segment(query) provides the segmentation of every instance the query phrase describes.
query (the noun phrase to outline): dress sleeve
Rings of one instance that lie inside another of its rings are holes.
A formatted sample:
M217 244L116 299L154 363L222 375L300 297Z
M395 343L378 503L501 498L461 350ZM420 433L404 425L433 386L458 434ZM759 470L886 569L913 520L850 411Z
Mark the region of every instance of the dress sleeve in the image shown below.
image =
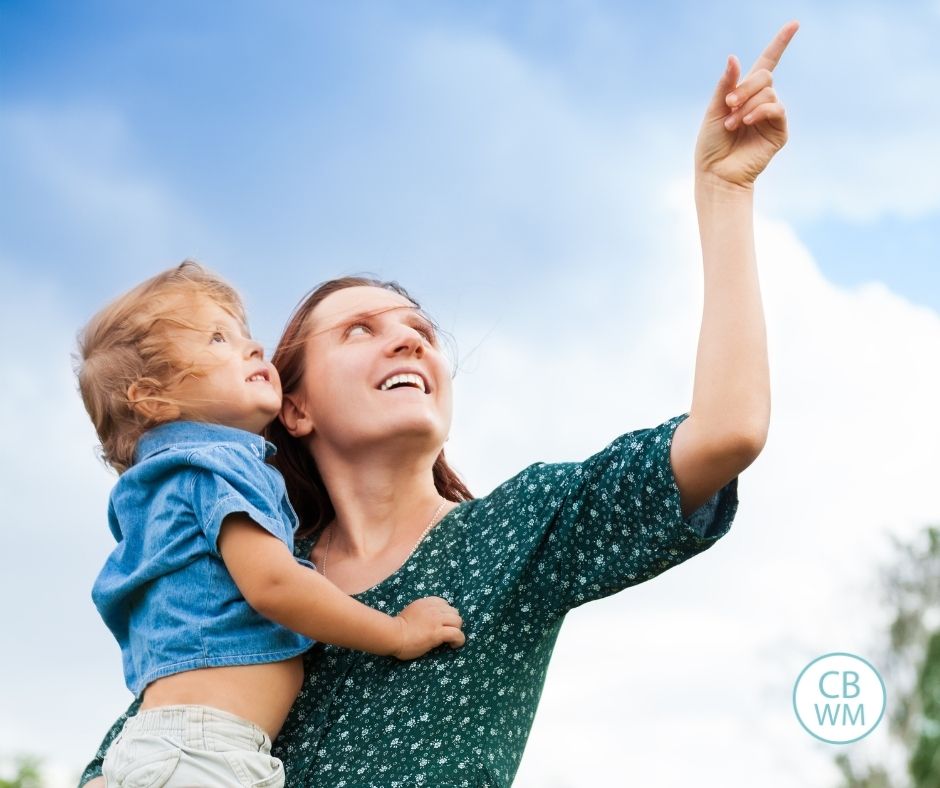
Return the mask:
M545 527L531 559L525 585L540 608L553 616L564 615L570 609L650 579L704 551L728 532L737 510L737 476L688 517L683 519L679 493L669 456L675 428L690 415L686 413L671 418L656 427L628 432L582 463L544 464L531 467L535 478L528 485L529 493L540 496Z
M86 766L79 779L78 788L95 778L102 776L102 763L111 744L123 727L128 718L136 714L140 704L140 700L135 700L130 706L125 713L121 715L106 734L93 760Z

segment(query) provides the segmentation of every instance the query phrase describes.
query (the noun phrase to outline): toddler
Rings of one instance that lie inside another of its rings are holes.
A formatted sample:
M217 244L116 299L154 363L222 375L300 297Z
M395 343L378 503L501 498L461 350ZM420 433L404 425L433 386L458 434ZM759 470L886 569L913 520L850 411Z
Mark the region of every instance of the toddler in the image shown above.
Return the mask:
M78 378L82 398L99 436L105 461L120 474L109 501L109 525L117 544L95 582L91 596L121 648L125 682L142 704L110 747L103 765L106 785L226 785L283 786L283 767L269 752L304 677L300 655L316 641L410 660L443 643L459 647L464 641L459 614L444 600L433 596L415 601L394 617L362 605L321 576L310 562L293 558L293 534L298 524L279 473L265 461L276 449L259 434L281 409L279 375L249 334L241 300L231 286L190 260L137 286L95 315L79 336Z

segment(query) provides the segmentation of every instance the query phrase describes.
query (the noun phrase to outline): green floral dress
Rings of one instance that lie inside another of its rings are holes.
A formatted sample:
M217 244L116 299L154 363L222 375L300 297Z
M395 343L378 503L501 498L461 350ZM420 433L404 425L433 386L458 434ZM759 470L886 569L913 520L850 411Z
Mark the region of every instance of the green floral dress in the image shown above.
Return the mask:
M628 432L582 463L533 464L484 497L459 504L434 527L395 574L355 598L377 609L394 614L418 597L436 594L455 606L464 618L465 645L459 649L440 646L418 660L404 662L318 643L307 654L305 683L273 748L285 764L287 785L319 788L509 786L515 777L535 714L554 645L565 614L573 608L647 580L709 548L730 529L738 505L737 476L687 519L683 519L669 452L675 428L690 414L685 412L655 427ZM126 716L114 725L82 777L83 782L100 773L101 758ZM308 557L313 541L298 540L298 553Z

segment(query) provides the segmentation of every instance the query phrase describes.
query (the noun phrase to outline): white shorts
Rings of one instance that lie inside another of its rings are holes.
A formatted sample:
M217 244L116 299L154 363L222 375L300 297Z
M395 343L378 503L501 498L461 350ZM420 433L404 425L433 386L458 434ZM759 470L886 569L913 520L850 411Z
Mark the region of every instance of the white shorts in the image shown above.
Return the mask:
M107 788L206 788L240 786L247 788L282 788L284 784L283 764L270 754L271 740L260 727L240 717L211 707L196 705L175 705L146 710L129 718L109 749L103 763L103 774Z

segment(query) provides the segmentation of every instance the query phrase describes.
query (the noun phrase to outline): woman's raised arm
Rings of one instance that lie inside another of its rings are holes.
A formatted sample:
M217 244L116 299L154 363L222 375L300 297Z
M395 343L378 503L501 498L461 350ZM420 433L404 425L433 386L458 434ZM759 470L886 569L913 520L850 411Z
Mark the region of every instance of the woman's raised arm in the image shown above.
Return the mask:
M704 118L695 149L695 193L704 268L704 306L697 356L690 417L679 426L674 437L672 461L685 515L694 511L753 461L766 441L770 415L770 382L766 335L753 239L753 188L755 180L787 139L786 114L772 87L772 72L798 27L797 21L785 24L741 81L738 59L731 55Z

